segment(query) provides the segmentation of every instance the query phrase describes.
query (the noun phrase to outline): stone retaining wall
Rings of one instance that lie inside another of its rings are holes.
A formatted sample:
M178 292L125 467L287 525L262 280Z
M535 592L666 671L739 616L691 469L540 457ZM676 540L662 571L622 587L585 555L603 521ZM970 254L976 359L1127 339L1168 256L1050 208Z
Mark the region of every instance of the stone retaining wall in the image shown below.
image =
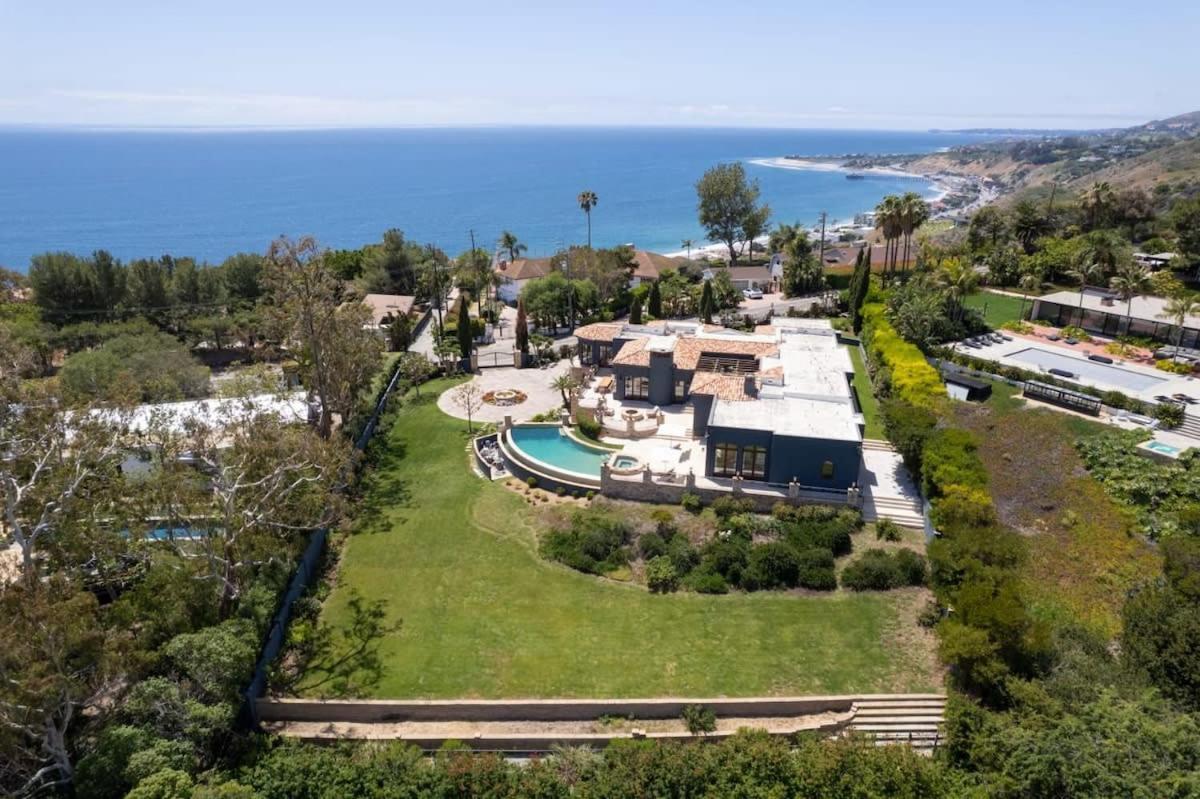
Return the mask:
M257 700L258 715L264 721L375 723L406 721L592 721L603 716L631 716L636 719L678 719L687 705L699 704L711 709L719 717L742 717L799 716L828 712L837 713L848 712L856 701L895 698L895 694L749 698L708 698L533 700L318 700L282 698L261 698ZM942 695L903 695L916 699Z

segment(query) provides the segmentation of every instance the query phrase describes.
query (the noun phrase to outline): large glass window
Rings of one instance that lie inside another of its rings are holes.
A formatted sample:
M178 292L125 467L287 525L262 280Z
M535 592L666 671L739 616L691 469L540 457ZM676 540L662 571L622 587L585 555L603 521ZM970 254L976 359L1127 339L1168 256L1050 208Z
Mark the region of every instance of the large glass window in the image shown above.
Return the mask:
M683 403L687 397L688 381L680 379L674 381L673 401Z
M743 464L742 473L745 478L763 480L766 476L767 451L765 447L759 446L746 446L743 451Z
M649 381L647 377L640 377L626 376L624 379L624 399L647 399L649 392Z
M713 471L715 476L722 476L727 477L732 476L736 473L737 463L737 448L736 444L720 443L715 446Z
M608 366L611 355L612 347L608 344L601 344L599 348L599 365L604 366Z

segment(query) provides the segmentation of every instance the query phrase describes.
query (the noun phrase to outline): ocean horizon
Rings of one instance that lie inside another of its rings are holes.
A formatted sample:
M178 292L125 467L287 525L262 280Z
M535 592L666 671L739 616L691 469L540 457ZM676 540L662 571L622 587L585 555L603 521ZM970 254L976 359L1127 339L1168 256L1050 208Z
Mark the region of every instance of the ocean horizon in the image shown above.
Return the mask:
M871 208L886 194L912 190L933 196L934 185L923 178L883 175L848 181L842 172L775 167L767 160L787 155L824 156L931 152L984 138L974 133L904 131L671 128L512 127L245 130L0 129L0 266L24 272L33 254L63 250L84 254L104 248L123 260L171 254L217 263L237 251L263 252L275 236L313 234L329 248L351 248L379 240L384 230L399 227L410 239L433 242L453 255L469 248L472 229L480 246L491 248L503 230L513 230L535 256L587 240L587 221L574 198L586 188L600 197L592 216L592 242L599 247L626 243L660 252L680 251L683 238L707 244L696 217L695 183L711 165L738 160L762 186L762 199L772 207L772 221L813 225L824 210L832 224Z

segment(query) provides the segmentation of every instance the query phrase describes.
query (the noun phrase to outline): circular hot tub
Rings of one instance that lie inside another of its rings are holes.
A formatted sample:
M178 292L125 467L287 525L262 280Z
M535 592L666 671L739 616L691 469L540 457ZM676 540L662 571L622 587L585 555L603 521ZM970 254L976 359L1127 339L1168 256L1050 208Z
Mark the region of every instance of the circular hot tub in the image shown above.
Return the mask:
M639 473L644 469L645 464L641 459L634 455L626 453L615 453L609 460L609 469L613 474L627 475Z

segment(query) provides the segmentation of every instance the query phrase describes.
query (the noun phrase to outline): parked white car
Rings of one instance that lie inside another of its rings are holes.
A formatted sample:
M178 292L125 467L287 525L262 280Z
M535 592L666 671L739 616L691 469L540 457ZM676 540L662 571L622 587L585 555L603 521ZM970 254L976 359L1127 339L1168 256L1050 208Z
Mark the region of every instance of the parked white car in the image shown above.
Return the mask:
M756 288L748 288L743 290L743 295L746 299L757 300L763 299L763 295L762 291Z

